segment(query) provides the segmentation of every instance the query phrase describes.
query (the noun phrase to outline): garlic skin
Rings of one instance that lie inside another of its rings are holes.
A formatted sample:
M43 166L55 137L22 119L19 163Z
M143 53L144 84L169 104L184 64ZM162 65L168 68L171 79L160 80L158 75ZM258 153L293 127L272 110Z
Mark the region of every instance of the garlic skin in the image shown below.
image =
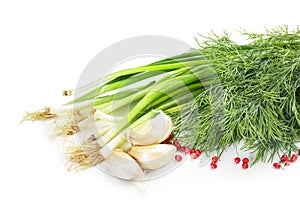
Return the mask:
M152 170L160 168L164 166L170 162L172 160L176 150L175 146L164 144L153 144L155 145L141 146L136 146L131 148L130 154L135 158L142 168L148 170Z
M110 175L115 176L115 177L129 180L143 178L145 175L140 165L128 154L122 150L121 149L117 149L112 151L111 155L98 165L103 170Z
M131 144L136 145L147 145L160 143L166 139L167 139L170 134L171 134L172 128L172 121L170 117L163 112L158 110L158 114L153 118L139 125L128 130L126 134L127 138L127 139Z

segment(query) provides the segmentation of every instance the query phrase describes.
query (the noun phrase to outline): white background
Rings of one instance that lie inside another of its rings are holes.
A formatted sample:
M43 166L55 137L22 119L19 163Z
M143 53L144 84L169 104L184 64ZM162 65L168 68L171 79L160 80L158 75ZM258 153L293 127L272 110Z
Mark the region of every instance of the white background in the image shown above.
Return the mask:
M19 125L20 119L25 111L62 103L61 90L74 87L82 71L90 60L102 49L120 40L134 36L154 34L174 37L196 47L193 37L200 33L204 34L211 30L234 30L240 27L261 33L264 26L271 27L278 25L287 24L292 27L297 26L300 17L297 2L288 0L282 1L235 1L231 0L221 1L212 0L208 1L158 1L154 0L148 1L55 1L0 1L0 33L1 107L1 146L0 163L1 167L0 184L0 212L130 212L257 212L285 212L298 211L299 195L300 161L284 170L274 170L270 164L259 164L247 171L231 163L235 154L231 151L225 154L217 170L210 170L208 165L200 167L197 162L188 160L175 171L161 178L142 184L137 184L114 179L95 169L77 173L67 173L61 143L51 138L51 131L47 125L29 122Z

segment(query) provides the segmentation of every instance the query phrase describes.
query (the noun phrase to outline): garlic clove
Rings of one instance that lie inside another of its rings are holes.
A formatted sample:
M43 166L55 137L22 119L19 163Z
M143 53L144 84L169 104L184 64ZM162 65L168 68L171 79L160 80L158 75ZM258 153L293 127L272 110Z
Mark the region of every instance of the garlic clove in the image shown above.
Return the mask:
M166 139L171 134L172 128L172 121L170 117L161 111L159 111L157 115L153 118L131 129L126 133L128 141L134 145L147 145L160 143Z
M160 168L164 166L170 162L172 160L176 150L175 146L164 144L155 144L153 145L132 147L130 153L137 161L143 169L152 170Z
M116 149L118 150L113 150L110 156L103 161L99 166L101 168L106 172L111 175L116 177L129 180L143 178L145 174L142 169L141 167L134 158L133 158L128 154L122 150L120 149Z

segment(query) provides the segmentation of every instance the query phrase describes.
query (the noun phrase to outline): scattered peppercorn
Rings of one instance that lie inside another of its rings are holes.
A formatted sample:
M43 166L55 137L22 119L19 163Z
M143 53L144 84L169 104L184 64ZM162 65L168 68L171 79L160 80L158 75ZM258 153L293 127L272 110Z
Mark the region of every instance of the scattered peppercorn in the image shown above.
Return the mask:
M212 158L212 162L216 163L218 160L218 156L213 156Z
M246 157L242 159L242 162L246 164L250 163L249 162L249 159Z
M277 163L277 162L273 164L273 167L277 169L280 169L281 167L280 163Z
M243 169L248 169L249 166L248 163L243 163L242 166Z
M293 162L297 161L298 157L298 155L297 154L293 154L290 160L292 162Z
M175 160L178 162L182 161L182 156L180 155L175 155Z
M216 169L217 168L217 164L214 162L213 162L210 164L212 169Z
M241 160L240 157L236 157L235 159L234 157L234 162L237 164L239 164Z

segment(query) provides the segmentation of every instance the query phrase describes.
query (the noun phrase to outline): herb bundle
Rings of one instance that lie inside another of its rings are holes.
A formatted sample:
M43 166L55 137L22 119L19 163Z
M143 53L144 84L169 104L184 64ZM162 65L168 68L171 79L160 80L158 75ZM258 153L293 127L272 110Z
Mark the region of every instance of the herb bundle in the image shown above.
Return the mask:
M232 41L226 33L223 37L213 36L209 37L201 46L201 52L209 61L219 79L219 85L211 87L199 95L196 99L199 106L199 115L196 119L198 123L196 140L193 140L192 145L203 150L212 151L217 150L220 154L229 146L244 140L243 149L256 153L255 163L259 160L267 160L272 161L275 155L282 153L290 153L298 150L295 143L300 141L300 69L299 65L300 59L300 30L290 33L287 28L279 28L263 34L252 34L244 32L250 42L245 45L240 45ZM209 94L217 94L217 100L211 100L216 98ZM212 90L220 90L213 93Z
M77 90L82 95L59 108L48 108L42 111L26 114L24 119L35 120L50 118L64 119L63 125L57 126L57 135L73 135L96 126L95 131L77 144L72 143L67 150L71 169L81 169L107 161L116 150L122 149L122 155L129 154L134 150L140 153L153 155L154 149L161 153L160 158L151 160L156 161L155 168L159 167L157 163L160 159L168 159L164 153L174 154L174 150L160 151L166 149L158 146L162 142L166 140L171 132L175 133L176 138L185 146L204 151L208 153L216 152L219 157L228 147L244 141L242 149L257 154L253 164L259 161L273 161L274 157L285 153L290 154L298 150L296 143L300 141L300 30L289 31L287 27L279 27L261 34L242 32L248 39L247 44L239 44L230 39L229 35L225 33L220 36L212 33L202 39L199 47L188 52L144 66L122 70L108 75ZM138 129L148 137L142 137L132 134L132 129ZM161 128L154 133L155 128L148 125L152 121ZM135 156L131 155L140 165L146 164ZM69 95L71 91L65 91L64 95ZM155 76L156 80L146 81Z

